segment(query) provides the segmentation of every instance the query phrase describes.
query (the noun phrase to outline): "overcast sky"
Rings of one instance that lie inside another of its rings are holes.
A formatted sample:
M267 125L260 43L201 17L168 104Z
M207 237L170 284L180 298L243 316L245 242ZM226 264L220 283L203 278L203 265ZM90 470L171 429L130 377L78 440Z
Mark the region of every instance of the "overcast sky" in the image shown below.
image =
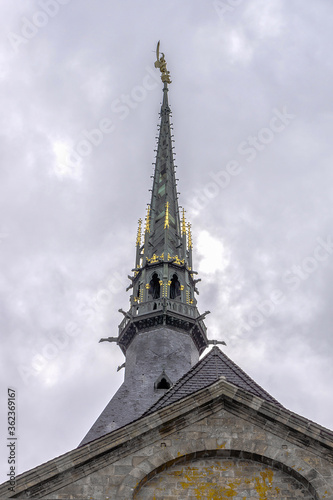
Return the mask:
M1 110L0 230L1 358L1 482L8 472L6 438L7 387L15 387L17 402L18 468L20 473L76 447L122 382L124 372L115 370L125 359L115 344L97 343L102 336L115 336L122 317L118 308L128 309L127 277L134 265L137 219L144 216L149 198L162 85L154 65L156 44L159 39L171 73L169 100L173 115L179 198L193 227L194 264L200 278L199 312L212 311L206 320L209 337L227 341L226 354L286 407L326 427L333 428L332 372L333 276L332 66L333 4L330 0L225 0L218 2L203 0L136 1L76 0L23 0L0 3L1 46L0 50Z

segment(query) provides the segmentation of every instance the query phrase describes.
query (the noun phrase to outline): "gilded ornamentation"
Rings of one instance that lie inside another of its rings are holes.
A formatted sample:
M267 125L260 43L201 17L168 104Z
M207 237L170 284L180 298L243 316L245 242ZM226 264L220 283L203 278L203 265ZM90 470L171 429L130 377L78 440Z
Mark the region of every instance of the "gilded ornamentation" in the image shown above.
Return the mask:
M167 297L168 293L167 294L168 288L168 283L166 282L162 283L164 282L160 282L162 286L162 297Z
M178 256L179 255L171 256L169 252L168 255L168 261L172 260L174 264L180 265L184 265L185 262L184 259L180 260Z
M165 205L165 216L164 229L169 228L169 202L167 201Z
M193 248L192 243L191 225L190 223L189 223L187 224L188 228L188 248L191 249Z
M146 261L151 264L153 264L159 262L161 258L154 253L152 257L150 258L146 257Z
M150 233L150 205L147 206L147 211L145 219L145 232L148 233L146 232Z
M167 69L167 64L165 60L164 53L163 54L162 52L160 57L159 49L160 45L160 41L159 40L157 45L156 52L156 60L154 64L156 68L159 68L161 73L161 78L162 82L171 84L170 73Z
M159 257L155 254L154 253L151 259L150 260L151 265L153 263L155 263L159 261Z
M175 259L174 262L175 264L180 265L184 265L184 259L180 260L177 254L174 258Z
M138 229L137 233L136 246L141 246L141 233L142 223L142 219L140 218L138 222Z

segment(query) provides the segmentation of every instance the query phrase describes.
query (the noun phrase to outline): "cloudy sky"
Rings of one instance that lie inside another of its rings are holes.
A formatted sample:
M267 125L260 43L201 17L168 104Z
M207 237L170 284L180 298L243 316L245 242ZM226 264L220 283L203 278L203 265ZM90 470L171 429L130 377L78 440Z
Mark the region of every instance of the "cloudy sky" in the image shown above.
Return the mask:
M100 337L117 335L117 327L122 318L118 308L128 308L127 277L134 265L137 219L144 216L149 198L162 85L154 65L156 44L159 38L172 76L169 99L173 114L176 158L180 201L192 223L195 265L200 277L199 311L211 310L206 322L210 337L227 341L226 353L287 408L327 427L333 428L332 372L333 276L332 36L333 6L331 0L222 0L116 1L97 0L25 0L0 3L1 153L0 274L1 354L1 481L8 473L6 438L7 387L16 388L18 469L20 473L76 447L121 383L124 371L115 371L125 359L115 344L97 344Z

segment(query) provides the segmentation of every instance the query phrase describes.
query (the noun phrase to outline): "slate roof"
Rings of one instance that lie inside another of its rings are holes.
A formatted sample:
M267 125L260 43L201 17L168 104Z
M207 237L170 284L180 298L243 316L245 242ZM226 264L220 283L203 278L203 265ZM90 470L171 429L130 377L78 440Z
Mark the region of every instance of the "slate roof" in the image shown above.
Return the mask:
M264 400L283 408L283 406L252 379L240 368L223 353L218 347L214 346L212 350L195 365L182 377L155 403L142 415L146 416L200 390L213 384L221 377L225 377L226 381Z
M181 233L180 226L177 186L174 161L173 143L170 120L171 110L168 103L168 88L167 83L164 83L163 94L163 100L160 114L161 118L159 136L158 140L150 207L150 230L148 233L148 244L145 244L144 253L145 257L151 257L155 254L160 255L164 252L169 252L171 256L180 255L180 246L183 257L186 252L184 244L180 238ZM166 211L166 204L168 204L168 231L165 231Z

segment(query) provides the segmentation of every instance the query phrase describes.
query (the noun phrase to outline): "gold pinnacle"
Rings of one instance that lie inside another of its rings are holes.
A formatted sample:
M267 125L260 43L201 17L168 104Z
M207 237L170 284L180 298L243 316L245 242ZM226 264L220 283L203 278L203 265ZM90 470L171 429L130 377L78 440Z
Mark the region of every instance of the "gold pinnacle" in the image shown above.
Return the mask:
M190 222L189 224L188 222L188 248L191 249L193 248L192 243L191 226Z
M147 212L145 220L145 232L151 233L150 232L150 205L148 205L147 208Z
M186 234L186 227L185 214L185 210L183 207L182 220L182 235Z
M136 245L139 246L141 245L141 233L142 223L142 219L140 218L138 222L138 229L137 234Z

